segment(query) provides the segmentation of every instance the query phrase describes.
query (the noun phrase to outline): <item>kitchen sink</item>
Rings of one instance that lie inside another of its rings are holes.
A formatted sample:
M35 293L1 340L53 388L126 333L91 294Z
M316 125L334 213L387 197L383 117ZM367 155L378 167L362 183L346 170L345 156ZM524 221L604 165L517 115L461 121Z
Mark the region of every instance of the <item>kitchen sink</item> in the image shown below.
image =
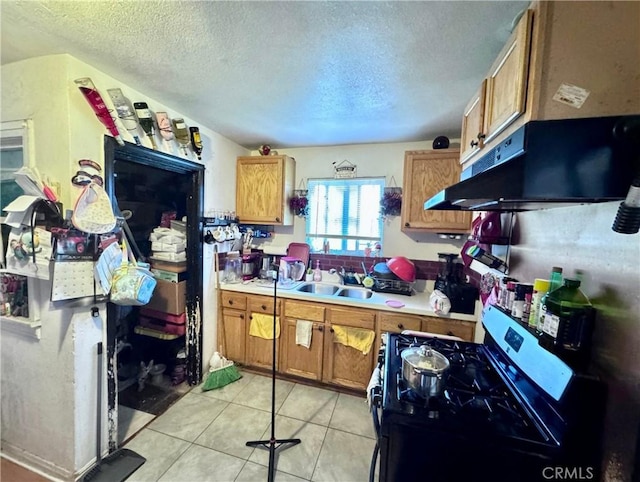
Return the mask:
M372 296L372 292L368 290L355 288L346 288L341 290L337 294L337 296L358 299L367 299Z
M340 289L337 285L314 283L305 283L298 287L296 291L321 295L334 295Z
M313 282L300 284L295 290L299 292L319 295L332 296L355 299L364 300L371 298L372 292L369 290L361 288L351 288L336 284Z

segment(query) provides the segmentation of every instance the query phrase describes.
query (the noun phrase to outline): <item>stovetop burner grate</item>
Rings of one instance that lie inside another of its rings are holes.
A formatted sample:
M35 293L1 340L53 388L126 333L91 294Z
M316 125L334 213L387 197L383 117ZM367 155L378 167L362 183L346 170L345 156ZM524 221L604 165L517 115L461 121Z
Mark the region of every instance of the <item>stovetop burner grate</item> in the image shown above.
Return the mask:
M465 425L521 438L540 440L542 435L527 416L490 363L481 345L447 339L418 337L410 335L394 335L391 339L392 354L387 357L386 363L392 364L384 370L393 380L386 381L391 395L388 404L398 412L412 415L421 414L427 419L447 419ZM401 354L404 349L425 345L447 357L450 362L450 367L444 380L444 389L440 395L426 399L408 386L402 374L402 361Z

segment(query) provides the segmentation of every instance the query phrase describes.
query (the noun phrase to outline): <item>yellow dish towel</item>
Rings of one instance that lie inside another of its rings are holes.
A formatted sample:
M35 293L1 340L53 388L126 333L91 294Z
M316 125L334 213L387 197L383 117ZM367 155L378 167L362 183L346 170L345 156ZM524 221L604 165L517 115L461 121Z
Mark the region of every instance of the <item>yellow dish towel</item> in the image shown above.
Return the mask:
M373 344L375 337L375 332L372 330L336 325L332 325L335 336L335 342L360 350L365 355L369 353Z
M265 339L273 339L273 315L269 315L257 313L252 313L251 318L249 333L252 336L259 337ZM276 316L276 329L275 338L279 338L280 334L280 326L279 317Z

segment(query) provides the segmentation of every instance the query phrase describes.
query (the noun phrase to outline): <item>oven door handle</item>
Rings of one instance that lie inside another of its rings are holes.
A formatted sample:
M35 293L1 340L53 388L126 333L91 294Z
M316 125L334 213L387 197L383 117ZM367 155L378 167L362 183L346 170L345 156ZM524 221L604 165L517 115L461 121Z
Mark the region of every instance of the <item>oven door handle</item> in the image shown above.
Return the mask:
M380 417L378 408L378 404L376 401L380 396L375 387L371 389L371 397L372 401L370 410L371 412L374 429L377 441L379 441L380 437Z
M381 386L377 386L370 389L370 395L372 402L370 408L376 437L376 441L370 465L369 482L375 482L375 473L380 446L381 433L378 405L380 398Z

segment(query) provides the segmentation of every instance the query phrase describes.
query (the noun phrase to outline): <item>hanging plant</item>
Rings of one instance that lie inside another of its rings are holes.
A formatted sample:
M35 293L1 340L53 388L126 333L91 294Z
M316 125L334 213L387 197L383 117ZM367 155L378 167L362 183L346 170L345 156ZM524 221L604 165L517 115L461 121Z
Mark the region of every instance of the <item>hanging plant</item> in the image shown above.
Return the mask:
M400 215L402 203L402 188L396 186L394 177L392 177L391 182L392 186L384 188L383 196L380 202L380 212L382 216L395 216Z
M308 190L304 188L304 180L301 180L300 185L303 189L297 189L293 191L293 195L289 200L289 205L292 212L296 215L302 217L306 217L308 214Z

